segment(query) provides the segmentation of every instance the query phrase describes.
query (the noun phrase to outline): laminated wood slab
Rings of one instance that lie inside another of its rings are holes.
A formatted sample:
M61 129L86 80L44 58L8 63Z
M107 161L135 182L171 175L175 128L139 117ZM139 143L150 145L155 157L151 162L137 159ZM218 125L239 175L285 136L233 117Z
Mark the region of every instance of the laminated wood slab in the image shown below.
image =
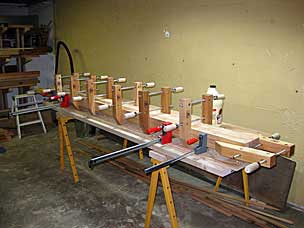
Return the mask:
M198 137L199 133L202 132L208 134L208 147L215 149L215 142L218 141L225 142L237 145L250 147L254 147L259 144L259 139L258 135L251 133L232 131L234 130L227 129L198 122L192 123L191 137ZM160 125L164 120L166 122L179 123L179 112L171 109L171 114L161 113L160 109L154 111L150 111L150 126L156 126ZM124 104L123 107L124 112L134 112L134 111L138 112L138 107L131 104ZM98 99L107 104L112 104L112 101L109 99ZM179 129L172 132L177 137L179 137ZM150 105L150 110L157 109L157 106ZM192 118L195 119L200 118L199 116L192 115Z
M137 124L132 123L128 122L123 125L118 125L115 121L111 116L104 115L94 116L87 112L76 110L73 108L62 108L56 107L55 109L58 113L58 115L62 115L71 117L93 126L111 133L123 138L127 139L135 143L140 143L147 142L151 140L155 137L143 133ZM245 167L247 163L245 163L226 158L220 155L214 150L210 149L206 153L199 155L191 156L183 161L191 165L203 170L210 172L215 175L224 177L232 173L240 170ZM178 156L181 154L188 152L192 148L187 148L183 146L180 141L174 138L174 144L168 144L164 145L160 144L156 144L150 147L149 148L156 152L167 156L174 157Z

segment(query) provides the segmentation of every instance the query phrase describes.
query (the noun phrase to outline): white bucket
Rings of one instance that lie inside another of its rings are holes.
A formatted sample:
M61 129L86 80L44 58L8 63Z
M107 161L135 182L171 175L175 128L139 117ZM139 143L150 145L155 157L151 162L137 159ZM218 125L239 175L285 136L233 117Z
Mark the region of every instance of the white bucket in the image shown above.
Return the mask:
M223 118L223 110L224 100L220 99L222 100L213 100L213 110L212 121L212 125L214 125L221 126ZM216 88L216 85L210 85L210 86L207 91L208 96L209 95L213 95L215 97L220 97L225 95L219 93Z

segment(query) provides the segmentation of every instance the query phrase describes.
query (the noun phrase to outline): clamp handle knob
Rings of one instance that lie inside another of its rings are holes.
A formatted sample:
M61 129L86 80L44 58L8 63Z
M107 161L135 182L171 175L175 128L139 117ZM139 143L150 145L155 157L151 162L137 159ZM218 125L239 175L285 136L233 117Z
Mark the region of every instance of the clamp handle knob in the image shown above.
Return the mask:
M158 127L155 127L147 129L147 134L152 134L158 132L162 130L162 127L160 126L156 126Z
M189 145L193 144L199 141L198 140L197 138L191 138L189 139L185 142Z

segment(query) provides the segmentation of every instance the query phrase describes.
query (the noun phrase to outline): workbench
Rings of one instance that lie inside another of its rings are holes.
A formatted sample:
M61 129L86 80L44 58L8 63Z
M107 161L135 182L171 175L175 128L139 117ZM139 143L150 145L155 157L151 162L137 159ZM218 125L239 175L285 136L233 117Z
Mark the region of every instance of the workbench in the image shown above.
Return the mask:
M125 139L138 144L148 142L157 137L155 136L147 135L143 133L138 124L128 122L123 125L118 125L112 117L105 115L100 115L97 117L90 114L88 112L76 110L72 107L66 108L54 107L57 113L60 148L60 166L62 171L64 168L64 145L65 143L75 183L77 183L79 179L75 162L66 127L66 122L71 119L75 119ZM189 156L181 161L185 163L218 176L214 191L217 191L221 183L222 178L243 169L248 163L243 162L224 157L219 154L213 149L208 148L208 151L202 154ZM150 225L154 203L157 191L158 180L159 176L163 187L166 203L172 227L177 228L178 224L168 175L167 171L167 167L165 167L153 172L152 172L147 206L145 227L148 228ZM163 145L159 143L153 145L149 147L149 155L153 164L156 165L164 161L188 152L194 148L191 146L185 146L177 138L173 138L173 143ZM249 203L248 177L246 173L242 171L245 197L245 201Z
M97 117L92 115L87 112L75 110L74 108L61 108L57 107L56 110L58 112L58 116L70 117L93 126L128 140L138 144L150 141L153 137L149 135L144 134L136 124L131 123L127 123L123 125L118 125L113 118L106 115L100 115ZM182 161L186 163L206 171L221 177L224 177L230 174L238 171L244 168L248 163L243 162L224 157L220 155L213 149L209 149L206 153L198 155L194 155L187 157ZM173 138L174 144L168 144L164 145L158 144L153 145L149 148L154 152L150 152L150 157L157 159L160 157L164 156L168 159L178 156L186 152L190 151L192 147L187 148L179 143L179 139Z

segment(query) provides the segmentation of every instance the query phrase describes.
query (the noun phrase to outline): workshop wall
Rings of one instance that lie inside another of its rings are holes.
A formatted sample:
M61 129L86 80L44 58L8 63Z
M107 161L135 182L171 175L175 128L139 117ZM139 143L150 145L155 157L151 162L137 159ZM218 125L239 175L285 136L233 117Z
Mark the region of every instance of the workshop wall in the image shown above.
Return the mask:
M198 98L205 92L210 83L217 84L219 91L226 95L224 110L224 121L272 133L280 132L283 140L296 143L296 154L293 159L297 161L297 168L289 201L304 205L304 166L303 157L304 142L303 138L304 126L304 16L303 12L304 2L300 0L267 0L263 1L241 0L194 0L190 1L178 0L113 0L109 1L103 0L66 0L56 2L55 10L56 18L56 39L67 42L74 56L76 71L88 71L94 73L103 73L115 76L126 76L130 82L137 80L149 81L154 79L159 87L167 85L173 86L182 85L186 88L184 94L174 96L174 107L180 97ZM61 56L61 72L70 72L65 57Z

